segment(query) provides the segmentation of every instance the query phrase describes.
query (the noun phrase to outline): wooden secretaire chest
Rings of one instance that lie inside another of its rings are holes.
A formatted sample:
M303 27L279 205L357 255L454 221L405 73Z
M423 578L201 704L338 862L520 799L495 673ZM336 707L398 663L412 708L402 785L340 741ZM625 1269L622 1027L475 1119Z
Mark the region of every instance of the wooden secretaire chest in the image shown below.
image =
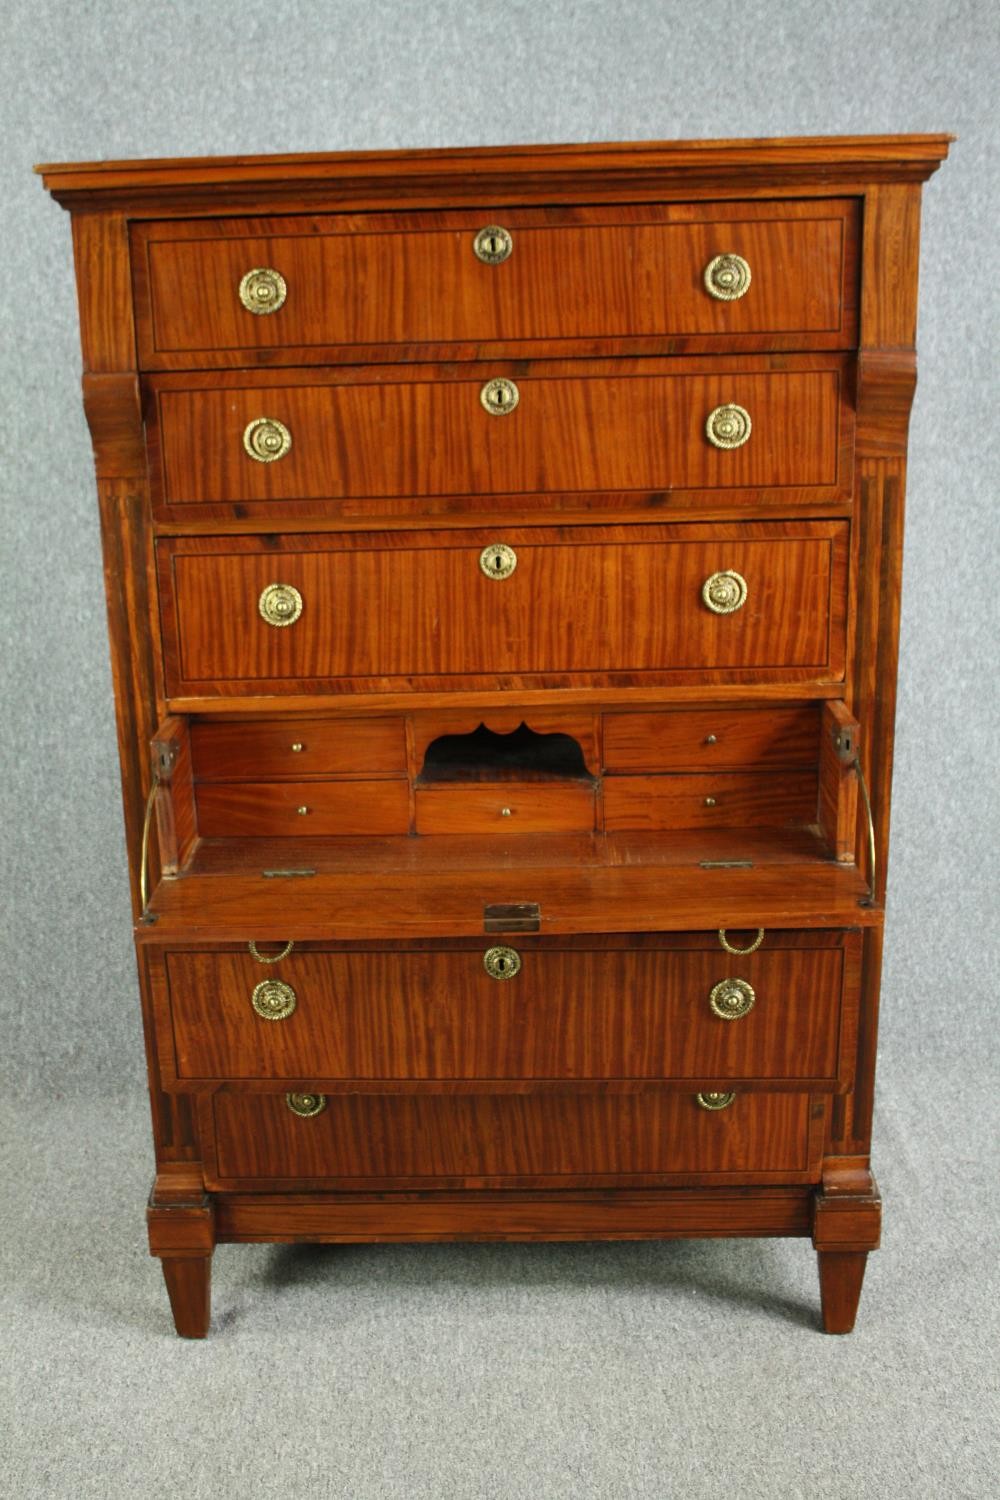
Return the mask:
M892 748L907 421L913 389L920 186L947 153L947 136L911 136L105 163L43 167L46 186L73 214L88 417L94 442L157 1164L148 1225L182 1335L207 1332L210 1259L216 1242L812 1236L827 1331L852 1328L867 1254L879 1244L880 1204L869 1163Z

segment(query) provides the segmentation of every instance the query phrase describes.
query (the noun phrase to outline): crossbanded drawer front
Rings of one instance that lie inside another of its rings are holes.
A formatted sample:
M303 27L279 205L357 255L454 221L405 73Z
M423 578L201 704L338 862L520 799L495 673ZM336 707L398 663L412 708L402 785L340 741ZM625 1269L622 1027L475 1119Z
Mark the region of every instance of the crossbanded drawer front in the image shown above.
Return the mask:
M209 1186L288 1186L293 1182L339 1186L527 1186L536 1180L553 1180L553 1185L626 1185L628 1180L677 1176L714 1179L737 1172L757 1180L802 1180L801 1174L817 1174L822 1142L822 1102L801 1094L739 1093L724 1110L704 1110L692 1094L648 1093L624 1095L329 1096L317 1114L303 1119L289 1108L284 1095L220 1092L211 1099L210 1131L216 1160L205 1163Z
M787 357L780 372L737 362L687 362L688 373L676 373L668 361L583 363L520 374L483 362L474 369L338 371L335 375L294 373L281 383L267 377L196 377L165 376L154 379L153 467L165 518L176 519L202 506L252 505L252 514L282 516L284 503L311 502L313 512L339 514L339 502L392 500L398 512L419 514L428 500L466 496L482 510L496 508L499 497L521 497L521 509L560 494L630 493L717 492L717 503L749 504L792 489L806 503L849 498L851 419L842 357ZM732 446L718 446L708 435L709 419L732 407L744 414L733 432L714 418L713 432ZM484 392L493 378L505 380L503 415L484 407Z
M167 684L169 696L330 691L436 690L462 687L604 685L700 680L795 681L838 682L844 670L848 563L848 523L831 521L716 526L504 531L502 549L490 533L358 534L161 540L158 546ZM705 599L713 578L731 612L717 613ZM266 618L276 588L284 616Z
M489 210L401 215L292 217L142 224L132 230L142 365L221 363L220 355L293 352L300 360L323 358L323 350L364 351L366 346L399 346L694 337L707 347L774 334L787 346L848 347L856 335L856 204L847 199L803 202ZM477 232L498 225L510 235L492 247L503 262L483 261L474 250ZM738 265L709 270L719 256L739 256L746 269ZM263 287L248 286L246 277L266 271ZM474 358L477 348L441 351Z
M817 936L814 946L772 947L739 957L723 953L714 934L697 949L534 946L530 938L408 950L300 950L267 968L242 951L171 951L166 956L160 1005L165 1054L175 1056L177 1081L280 1080L303 1087L335 1082L410 1086L440 1082L672 1080L712 1087L716 1079L834 1088L849 1078L856 1007L855 937ZM282 1018L258 1014L259 985L279 981Z

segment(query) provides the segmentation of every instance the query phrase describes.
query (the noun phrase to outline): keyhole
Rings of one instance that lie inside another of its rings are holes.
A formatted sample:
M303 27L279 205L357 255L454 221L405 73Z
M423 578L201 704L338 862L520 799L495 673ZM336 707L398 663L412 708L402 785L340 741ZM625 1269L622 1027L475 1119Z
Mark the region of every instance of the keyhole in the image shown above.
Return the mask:
M496 572L501 572L503 564L501 556L497 555L494 559L494 565Z
M501 972L507 967L507 960L503 957L497 958L496 965Z

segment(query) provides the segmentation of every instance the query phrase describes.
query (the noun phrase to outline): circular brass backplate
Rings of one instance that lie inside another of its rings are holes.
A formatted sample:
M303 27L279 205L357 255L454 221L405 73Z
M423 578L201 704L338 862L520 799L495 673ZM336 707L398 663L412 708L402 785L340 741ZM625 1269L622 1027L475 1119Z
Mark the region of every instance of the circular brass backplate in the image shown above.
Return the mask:
M510 257L512 250L512 236L508 230L498 225L487 225L476 234L473 243L474 253L480 261L489 264L498 264Z
M519 403L519 390L514 382L502 377L497 377L487 382L481 389L480 398L483 407L492 415L509 415Z
M726 450L738 448L747 442L751 436L752 424L749 413L741 406L731 403L715 408L706 419L705 430L708 441L716 448Z
M710 1006L715 1015L725 1020L737 1019L747 1015L754 1005L756 996L753 987L746 981L740 978L727 978L716 984L710 991L709 1000Z
M517 564L517 555L513 548L503 543L495 543L484 548L480 555L479 564L482 571L487 577L496 580L506 579L515 571Z
M704 283L707 290L715 298L726 301L737 300L745 295L751 283L751 271L748 263L743 257L731 252L715 256L705 268Z
M728 1092L701 1092L696 1095L696 1101L701 1108L711 1111L716 1111L726 1109L734 1102L737 1094L733 1091Z
M270 625L276 627L289 626L299 619L303 608L303 599L298 590L292 585L277 583L267 585L259 597L258 606L260 615Z
M522 961L520 954L510 946L498 945L487 950L483 958L484 969L491 977L498 980L508 980L513 978L520 972Z
M312 1118L323 1112L327 1105L327 1096L316 1093L290 1092L285 1095L286 1104L290 1111L301 1118Z
M275 1021L285 1019L293 1013L297 1004L297 996L292 987L283 981L272 979L268 979L256 984L251 996L251 1003L256 1013L264 1019Z
M703 583L702 594L703 602L715 614L727 614L737 611L745 604L748 593L748 586L743 576L733 570L725 570L713 574Z
M274 462L284 457L289 451L292 444L292 439L289 429L277 419L262 417L250 422L244 430L243 443L246 452L254 460L263 463Z
M242 305L251 313L262 315L274 313L283 305L287 294L286 282L280 273L271 268L254 268L243 276L239 285L239 295Z

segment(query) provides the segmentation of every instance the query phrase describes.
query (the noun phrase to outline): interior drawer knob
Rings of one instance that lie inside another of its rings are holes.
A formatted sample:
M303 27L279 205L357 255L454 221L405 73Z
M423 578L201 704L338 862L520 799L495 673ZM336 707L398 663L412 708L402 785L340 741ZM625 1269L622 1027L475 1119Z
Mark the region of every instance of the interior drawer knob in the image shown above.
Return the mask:
M250 422L244 431L243 442L245 450L250 457L256 461L264 463L274 462L282 458L290 451L292 440L289 429L277 419L262 416Z
M320 1114L327 1108L327 1096L318 1093L290 1092L285 1095L286 1105L291 1112L301 1118L312 1118Z
M749 440L753 428L749 413L741 406L734 404L727 404L715 408L706 419L705 430L709 442L718 449L726 450L738 448Z
M499 377L489 381L481 388L480 399L485 410L492 415L509 415L519 403L519 389L514 382L505 378Z
M506 228L498 225L488 225L478 231L473 242L474 253L479 260L487 264L498 264L506 260L512 254L512 236Z
M271 1021L279 1021L287 1018L295 1011L297 1004L297 995L293 988L285 982L274 979L267 979L257 984L251 994L251 1002L254 1010L261 1018Z
M488 577L495 580L502 580L511 576L517 565L517 555L513 548L503 543L495 543L484 548L480 555L479 562L482 572Z
M484 968L491 978L498 980L508 980L514 978L521 970L522 960L518 951L506 945L497 945L487 950L483 957Z
M259 597L258 606L260 615L270 625L276 627L289 626L299 619L303 608L303 599L298 590L291 585L276 583L266 586Z
M715 256L705 268L704 277L705 287L712 296L723 301L737 300L745 295L751 283L751 270L749 264L743 257L731 252Z
M696 1101L701 1108L710 1111L719 1111L728 1108L734 1101L736 1097L735 1091L727 1092L701 1092L696 1095Z
M709 997L710 1008L716 1016L724 1020L738 1019L747 1015L754 1005L756 997L753 987L746 981L740 978L728 978L719 982L711 989Z
M253 314L264 315L276 312L284 303L287 293L286 283L281 274L272 268L253 268L242 277L239 286L239 295L242 305Z
M713 573L703 584L702 597L705 604L715 614L727 614L737 611L745 604L748 594L748 587L745 579L732 569Z

